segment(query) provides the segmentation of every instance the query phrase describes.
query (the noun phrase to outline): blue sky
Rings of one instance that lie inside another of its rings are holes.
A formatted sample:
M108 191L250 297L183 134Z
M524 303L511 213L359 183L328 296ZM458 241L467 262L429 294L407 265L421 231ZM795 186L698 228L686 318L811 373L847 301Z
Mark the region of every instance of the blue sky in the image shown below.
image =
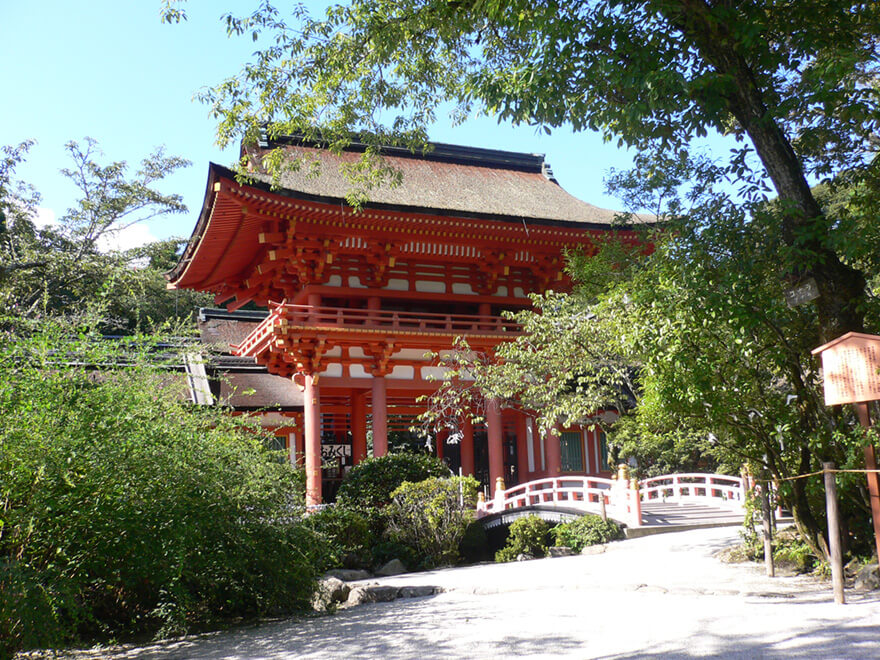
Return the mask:
M193 166L167 180L163 190L182 194L190 212L152 223L128 238L134 240L190 235L201 205L209 160L227 165L236 160L237 146L221 152L214 143L215 124L206 107L193 100L195 91L236 73L255 48L249 39L227 38L220 17L224 10L240 8L247 12L253 3L236 0L219 3L191 0L186 4L190 20L178 25L162 25L159 19L160 0L87 0L83 2L33 0L29 2L0 2L0 77L3 91L0 103L0 144L13 144L30 137L39 141L19 175L40 189L47 215L59 216L76 200L76 191L57 171L69 164L62 145L69 140L90 136L98 140L107 160L125 160L134 166L156 146L164 145L169 153L193 160ZM575 196L599 206L618 208L620 203L604 194L602 179L610 167L627 168L629 156L597 135L559 130L549 137L528 127L515 128L481 117L456 128L442 121L430 133L434 141L545 154L562 186Z

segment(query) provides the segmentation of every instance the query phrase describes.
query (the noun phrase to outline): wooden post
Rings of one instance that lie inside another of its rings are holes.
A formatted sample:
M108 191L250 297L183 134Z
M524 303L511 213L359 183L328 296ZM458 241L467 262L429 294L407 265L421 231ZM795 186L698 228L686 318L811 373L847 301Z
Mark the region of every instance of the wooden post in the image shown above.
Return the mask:
M557 423L545 436L546 463L547 477L558 477L561 473L561 426Z
M461 430L462 436L460 444L460 457L462 470L465 476L473 476L475 471L474 442L474 434L472 422L466 411L463 418Z
M823 462L824 477L826 493L826 503L830 558L834 598L836 604L845 604L843 563L842 558L839 523L836 481L833 462Z
M352 445L352 466L356 465L365 459L367 454L366 433L366 392L362 390L352 390L351 397L351 411L350 415L351 423Z
M378 457L385 456L388 452L387 421L387 384L384 376L378 375L374 375L372 381L372 422L373 444L373 453L374 457Z
M321 444L321 423L319 397L319 389L314 376L307 373L304 377L304 408L306 491L306 506L314 506L322 503L322 467Z
M489 480L495 490L497 490L498 479L503 479L504 473L504 466L501 411L497 400L491 399L486 401L486 413L489 468Z
M868 487L875 538L875 548L878 558L880 558L880 474L876 473L877 467L875 452L873 445L869 445L864 448L864 453L867 472Z
M771 509L769 495L770 482L766 478L761 486L762 523L763 529L764 554L766 573L768 577L775 577L775 570L772 545L772 536Z
M876 470L877 466L874 445L870 444L863 448L866 469L869 470L866 474L868 485L869 498L875 537L875 551L880 559L880 475L872 470ZM871 425L870 415L867 403L855 403L854 405L860 424L866 429L870 429Z

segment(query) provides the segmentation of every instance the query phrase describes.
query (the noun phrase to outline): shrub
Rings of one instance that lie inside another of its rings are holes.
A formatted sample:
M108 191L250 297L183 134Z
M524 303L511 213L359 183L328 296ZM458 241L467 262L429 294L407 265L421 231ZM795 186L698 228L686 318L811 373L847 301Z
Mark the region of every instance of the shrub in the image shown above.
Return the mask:
M368 568L372 563L371 549L374 544L374 537L371 530L371 522L363 512L337 505L327 507L306 517L305 524L318 535L326 553L325 564L321 566L322 570L341 567L350 568Z
M580 552L584 547L616 540L623 537L623 531L617 523L611 520L603 520L599 516L588 514L570 522L557 525L551 531L557 545L570 547L576 552Z
M459 557L459 545L467 527L473 520L475 514L476 498L479 483L474 477L459 477L441 478L433 477L415 483L405 482L393 492L391 505L387 508L388 518L388 531L391 538L412 548L420 558L420 566L427 567L455 563Z
M459 552L464 563L474 563L487 560L491 557L487 535L482 525L477 521L472 521L467 527L459 544Z
M266 445L257 426L214 409L196 408L184 403L167 372L159 372L138 355L104 354L91 343L39 334L30 338L0 339L0 532L0 656L21 647L53 646L138 633L175 633L195 624L231 617L247 617L309 609L321 547L315 534L303 525L290 503L301 496L301 478ZM70 365L72 354L80 364L118 364L123 356L129 367L99 373Z
M497 562L514 561L520 553L535 557L543 557L546 553L549 537L550 525L538 516L532 515L515 520L510 526L506 545L497 552L495 558Z
M380 457L368 458L352 468L341 484L337 496L337 502L350 507L382 507L390 503L394 491L404 482L418 482L431 477L446 477L450 475L448 467L439 459L428 454L414 453L396 453Z

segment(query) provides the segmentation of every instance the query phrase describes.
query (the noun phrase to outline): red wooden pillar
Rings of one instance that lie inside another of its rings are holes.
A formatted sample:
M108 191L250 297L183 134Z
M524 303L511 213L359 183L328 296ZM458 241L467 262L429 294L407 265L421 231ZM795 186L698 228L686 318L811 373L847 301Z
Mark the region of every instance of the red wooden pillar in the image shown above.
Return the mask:
M492 326L487 322L491 316L491 304L487 303L480 303L478 309L478 313L481 318L481 327L485 329L489 328Z
M351 421L352 443L352 464L356 465L366 458L367 453L366 434L366 392L358 390L353 390L351 397Z
M525 413L517 411L516 416L516 438L517 470L519 483L524 483L530 480L528 468L527 425L527 417Z
M504 477L503 451L502 434L502 423L500 407L497 400L491 398L486 405L486 415L488 435L489 474L491 491L493 495L496 489L497 479Z
M560 444L561 432L561 428L557 423L553 428L546 436L545 446L547 466L547 477L555 477L561 475L561 448Z
M305 444L306 494L306 505L316 505L322 503L321 444L321 428L319 394L319 388L315 382L313 374L304 374L304 410Z
M462 436L460 443L460 456L462 472L463 476L473 476L475 471L474 446L474 436L473 425L469 417L465 417L462 422L461 432Z
M388 452L387 423L387 383L384 376L376 376L374 375L372 379L372 422L373 444L373 455L376 457L385 456Z

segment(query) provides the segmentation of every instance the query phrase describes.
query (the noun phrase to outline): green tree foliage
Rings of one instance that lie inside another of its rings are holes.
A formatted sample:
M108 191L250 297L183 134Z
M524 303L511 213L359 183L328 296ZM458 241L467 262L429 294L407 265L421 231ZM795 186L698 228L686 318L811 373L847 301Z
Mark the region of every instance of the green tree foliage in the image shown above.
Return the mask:
M313 20L300 4L287 14L268 1L259 3L250 15L226 15L227 32L251 37L260 44L252 62L202 96L220 120L218 135L222 144L242 136L247 144L262 134L304 133L339 148L355 133L376 147L393 139L417 149L440 109L449 106L457 119L481 111L503 120L551 129L563 125L601 131L607 138L656 156L686 155L695 140L711 131L734 136L740 144L720 160L721 175L737 180L745 200L761 199L771 184L780 201L775 239L802 253L793 277L814 276L820 295L813 305L818 318L816 344L863 327L864 276L844 259L828 236L833 222L824 214L808 184L808 175L827 177L846 172L859 181L874 181L871 163L880 111L876 81L880 27L880 5L862 0L733 3L702 0L598 0L579 2L404 0L355 0L328 8L325 17ZM186 17L179 0L163 0L163 20L180 21ZM277 171L286 165L281 151L259 165Z
M354 507L383 507L391 502L393 492L404 482L418 482L431 477L445 477L450 475L449 469L439 458L423 453L410 453L402 452L379 457L368 458L352 468L345 477L337 494L337 501L342 505Z
M147 339L108 343L92 330L47 324L28 336L4 333L0 342L0 554L0 655L21 647L52 647L87 640L113 638L134 633L173 633L210 621L308 609L322 553L313 532L301 524L296 502L302 501L304 486L301 476L271 451L258 426L214 408L196 408L185 402L182 384Z
M229 34L250 35L261 46L250 64L203 95L218 118L220 141L300 132L338 149L354 136L373 145L366 161L390 140L418 149L438 111L449 108L457 119L482 112L549 130L561 126L594 130L638 152L635 175L616 175L614 185L633 210L654 210L674 238L659 240L656 254L628 287L614 289L606 272L595 291L590 277L604 270L577 260L573 269L585 288L581 300L550 294L536 302L544 318L520 317L530 336L516 347L519 370L495 375L494 394L522 396L527 405L546 410L547 426L559 415L585 423L594 411L627 409L638 395L642 411L617 432L629 445L674 431L681 442L671 450L685 456L691 438L704 443L689 460L755 461L780 477L811 471L822 458L849 465L853 458L851 421L844 412L823 410L810 348L877 321L865 282L876 279L876 225L872 213L880 188L876 157L880 94L877 78L880 49L880 4L854 0L732 3L701 0L596 0L576 2L405 0L352 0L313 20L300 6L289 15L263 1L248 15L226 15ZM807 483L796 482L786 497L813 546L821 546L821 512ZM782 291L813 277L819 298L794 311L784 306ZM695 143L710 132L730 136L732 149L700 161ZM166 21L186 18L179 1L164 0ZM277 173L287 162L280 152L255 165ZM828 199L810 189L810 182L821 179L830 187ZM718 193L718 182L732 182L736 193ZM654 457L669 455L662 443L655 445Z
M311 514L305 518L305 524L317 534L326 554L326 564L320 569L341 568L363 569L371 567L372 556L371 552L378 539L373 529L372 520L362 511L337 505L328 507Z
M519 555L524 554L536 559L542 557L546 554L550 533L550 525L538 516L532 515L516 519L510 526L509 533L505 546L497 552L495 558L496 562L506 562L516 560Z
M475 478L468 476L443 478L433 477L414 483L405 481L392 493L392 501L388 508L388 532L391 538L412 548L422 560L423 568L454 564L460 559L459 548L469 524L474 520L479 483Z
M66 145L72 166L60 170L77 188L80 198L56 223L38 228L35 222L40 196L33 187L17 180L14 170L24 159L33 142L3 148L4 157L0 163L0 314L7 323L47 316L86 314L95 309L103 315L105 332L125 334L148 329L166 319L189 316L194 308L208 300L203 294L166 292L163 272L172 268L181 239L172 239L122 251L111 248L114 237L132 225L169 214L186 212L180 195L161 193L156 185L177 170L190 164L184 159L167 155L159 148L145 158L133 175L124 160L101 165L98 144L88 137L81 144L73 141Z
M550 530L556 545L569 547L576 552L580 552L585 547L605 543L623 538L623 531L619 525L611 520L602 520L599 516L591 515L585 515L573 521L557 525Z

